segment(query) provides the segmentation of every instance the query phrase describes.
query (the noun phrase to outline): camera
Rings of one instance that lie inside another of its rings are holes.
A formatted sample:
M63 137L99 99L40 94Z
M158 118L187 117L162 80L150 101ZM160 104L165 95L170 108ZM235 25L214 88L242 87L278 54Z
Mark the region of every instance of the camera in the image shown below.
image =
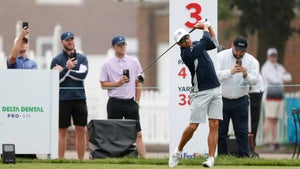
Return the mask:
M27 30L29 27L29 23L27 22L23 22L22 25L23 29L26 27Z
M242 60L236 60L236 64L240 66L242 66Z
M123 75L127 77L129 82L129 69L123 69Z
M74 52L75 53L70 53L70 59L75 58L74 60L78 59L76 57L76 53Z

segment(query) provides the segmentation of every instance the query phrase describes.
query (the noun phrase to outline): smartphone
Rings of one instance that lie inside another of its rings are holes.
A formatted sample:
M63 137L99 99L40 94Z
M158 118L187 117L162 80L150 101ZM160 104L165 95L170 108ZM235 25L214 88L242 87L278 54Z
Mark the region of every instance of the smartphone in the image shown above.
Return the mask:
M74 60L76 60L76 53L75 52L70 54L70 59L75 58Z
M27 22L23 22L22 24L23 30L26 26L26 28L29 28L29 23Z
M242 60L236 60L236 64L240 66L242 66Z
M123 75L127 77L129 82L129 69L123 69Z

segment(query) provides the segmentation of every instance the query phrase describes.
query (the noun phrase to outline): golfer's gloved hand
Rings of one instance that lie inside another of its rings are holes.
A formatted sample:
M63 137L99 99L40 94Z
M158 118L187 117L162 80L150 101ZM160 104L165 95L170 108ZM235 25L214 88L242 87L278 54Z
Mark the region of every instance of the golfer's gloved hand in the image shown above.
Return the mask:
M138 76L138 80L140 83L144 83L144 76L141 72Z
M211 25L207 20L205 23L205 24L208 29Z
M204 18L199 21L205 24L208 29L211 25L206 18Z

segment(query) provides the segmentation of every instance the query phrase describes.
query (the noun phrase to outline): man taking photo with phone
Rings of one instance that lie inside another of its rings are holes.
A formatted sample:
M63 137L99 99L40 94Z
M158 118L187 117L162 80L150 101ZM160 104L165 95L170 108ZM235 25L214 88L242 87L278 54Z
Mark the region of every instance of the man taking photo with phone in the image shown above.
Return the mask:
M37 63L33 60L29 58L28 59L27 52L29 44L28 43L28 39L26 36L29 32L28 24L26 25L25 25L19 35L15 40L14 42L14 46L12 47L10 55L7 60L7 68L10 69L36 69L38 68Z
M248 40L244 37L240 36L236 37L232 44L230 49L223 50L217 54L217 75L222 87L223 113L223 121L220 122L219 129L218 154L223 155L229 154L228 147L228 134L230 118L232 122L237 145L237 157L250 157L249 147L248 128L248 104L249 106L248 97L249 87L255 84L257 80L259 70L256 66L256 62L257 62L253 56L247 52Z

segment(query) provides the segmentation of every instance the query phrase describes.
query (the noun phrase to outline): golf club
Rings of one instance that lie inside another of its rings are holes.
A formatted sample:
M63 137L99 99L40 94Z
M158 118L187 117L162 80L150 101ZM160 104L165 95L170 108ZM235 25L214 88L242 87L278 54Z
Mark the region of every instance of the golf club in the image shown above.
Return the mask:
M138 75L138 81L141 83L145 82L144 81L143 73L151 66L158 60L166 53L171 49L178 43L176 42L171 46L164 52L158 57L147 66L146 66L142 72ZM189 34L193 32L196 28L194 28L190 30L189 33ZM207 19L204 20L207 21Z

